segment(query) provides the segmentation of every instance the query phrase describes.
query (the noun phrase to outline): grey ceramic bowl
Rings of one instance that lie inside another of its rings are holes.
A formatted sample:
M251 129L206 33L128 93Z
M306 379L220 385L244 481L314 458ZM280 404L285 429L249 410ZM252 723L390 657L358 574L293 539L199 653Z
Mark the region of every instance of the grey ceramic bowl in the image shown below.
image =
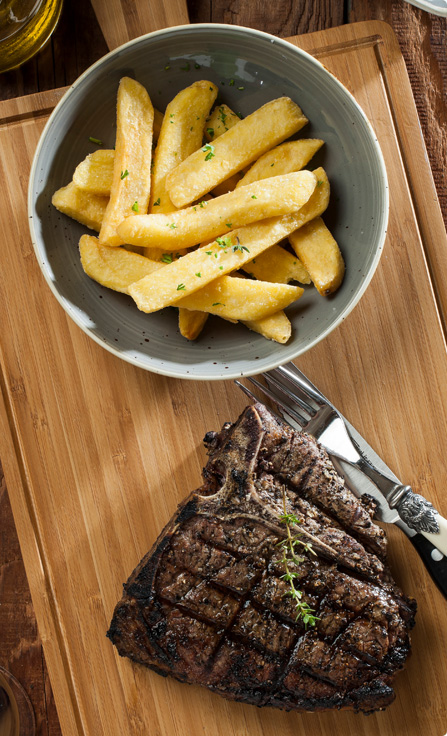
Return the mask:
M38 262L52 291L72 319L93 339L116 355L144 369L176 377L195 379L226 379L263 372L297 357L323 339L348 315L363 294L375 270L384 244L388 207L386 172L377 140L363 112L348 91L315 59L288 43L261 32L234 26L206 24L176 27L140 37L107 55L86 71L62 98L46 125L36 152L29 183L29 211L32 237ZM271 342L239 325L232 325L211 316L197 342L187 342L178 332L177 310L169 308L150 316L138 311L131 298L99 286L84 274L78 258L78 240L87 229L57 212L51 205L52 192L70 181L76 165L95 148L88 137L99 137L107 148L113 147L115 138L115 112L117 86L122 75L133 76L147 88L155 106L162 110L177 92L197 79L209 79L220 86L220 100L245 116L268 101L285 94L298 103L310 121L299 135L324 139L325 145L311 163L312 168L323 165L331 182L331 201L324 219L339 243L347 265L343 287L330 299L321 298L313 287L306 288L306 294L287 312L293 324L293 336L286 346Z

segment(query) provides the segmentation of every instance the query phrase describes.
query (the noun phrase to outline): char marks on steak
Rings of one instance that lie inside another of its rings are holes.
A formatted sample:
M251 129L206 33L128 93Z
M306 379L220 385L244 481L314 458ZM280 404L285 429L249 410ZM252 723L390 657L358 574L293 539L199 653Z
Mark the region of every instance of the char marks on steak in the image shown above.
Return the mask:
M373 506L356 498L343 484L324 449L313 438L279 422L264 406L257 404L247 408L236 423L204 437L210 458L203 472L204 485L188 497L124 586L124 595L116 606L108 635L121 654L164 675L171 675L182 681L203 685L227 698L262 706L313 711L342 707L368 713L386 707L394 698L392 684L396 671L402 668L410 651L409 632L414 622L415 602L404 595L394 583L386 563L386 540L384 532L372 521ZM315 627L306 627L296 617L295 604L288 595L279 545L287 531L280 519L285 493L287 510L302 520L299 528L303 541L311 541L316 555L304 554L304 561L291 569L298 575L295 584L318 617Z

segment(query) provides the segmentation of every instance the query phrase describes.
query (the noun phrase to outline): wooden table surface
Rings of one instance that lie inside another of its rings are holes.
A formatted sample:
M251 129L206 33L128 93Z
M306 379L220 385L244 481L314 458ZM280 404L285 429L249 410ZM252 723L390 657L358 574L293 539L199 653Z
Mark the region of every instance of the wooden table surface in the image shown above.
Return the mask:
M343 3L338 0L276 0L275 4L251 0L188 0L190 22L222 22L254 27L284 37L324 29L356 21L378 19L387 21L395 31L407 66L444 218L447 224L447 179L445 175L447 156L447 20L423 12L400 0L347 0ZM30 697L36 716L37 734L55 736L61 733L53 698L8 498L7 490L0 468L0 664L15 675ZM65 0L61 21L49 44L38 56L19 70L0 75L0 100L68 85L87 67L108 51L89 0Z

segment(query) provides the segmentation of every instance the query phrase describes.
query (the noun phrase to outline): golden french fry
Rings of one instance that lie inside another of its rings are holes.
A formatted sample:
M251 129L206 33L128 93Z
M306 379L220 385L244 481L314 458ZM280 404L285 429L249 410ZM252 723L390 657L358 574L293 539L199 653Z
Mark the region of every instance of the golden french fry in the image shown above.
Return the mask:
M238 123L212 143L209 143L191 155L166 177L166 186L171 200L178 207L184 207L211 190L218 184L239 171L270 149L298 131L307 121L300 108L286 96L268 103Z
M165 184L166 175L175 168L201 146L206 119L211 106L216 98L218 90L215 84L205 80L194 83L177 94L167 106L157 146L154 155L152 178L152 189L149 212L165 213L174 211L176 207L171 201L167 192Z
M301 215L303 207L295 213L272 218L251 224L231 232L225 239L202 247L189 253L179 260L169 265L157 274L151 274L129 287L129 292L136 302L139 309L146 312L152 312L174 303L186 294L190 294L222 275L239 269L249 260L287 236L306 221ZM304 207L308 206L308 200L314 191L315 179L306 178L307 186L303 185L302 190ZM314 212L321 213L317 206L307 209L308 219ZM318 197L317 205L321 205ZM324 177L324 172L319 175Z
M236 186L239 187L245 186L253 182L263 180L274 176L281 175L301 170L310 160L325 142L319 139L300 139L300 140L283 143L269 151L259 158L239 181Z
M79 245L81 263L86 274L91 278L104 286L123 293L128 293L127 288L129 284L162 267L163 263L151 261L145 257L121 248L102 246L96 237L84 235L80 238Z
M61 188L54 193L52 199L52 204L61 212L81 223L89 228L99 232L101 228L101 224L109 201L108 197L89 194L80 189L71 181L67 186Z
M334 292L341 284L344 276L345 266L339 247L337 243L321 218L317 217L289 236L289 240L295 252L303 262L308 271L312 281L321 295L325 296Z
M297 281L308 285L311 281L310 276L297 256L290 253L279 245L274 245L243 266L243 270L255 278L264 281L270 281L280 283L288 283L291 281Z
M179 329L182 336L189 340L195 340L201 332L208 318L208 313L199 311L193 311L183 308L179 308Z
M167 213L176 209L169 197L165 186L166 175L192 153L199 148L202 142L206 118L217 95L217 88L213 83L202 80L193 84L180 92L176 96L168 105L154 156L152 179L152 189L149 212ZM181 334L189 339L194 339L200 332L206 320L201 313L196 313L179 311L179 327ZM152 248L146 248L145 253L148 257L152 257Z
M176 247L189 247L216 237L244 225L271 217L295 212L307 200L316 184L315 176L308 170L268 179L237 190L198 205L166 214L138 215L125 220L118 226L118 233L123 242L166 249L172 249Z
M297 300L303 293L302 287L236 278L229 276L223 276L192 294L183 298L178 302L177 306L214 314L229 319L248 321L262 319L286 307L291 303Z
M215 107L208 121L205 134L206 139L211 142L238 123L241 118L229 108L226 104ZM220 196L234 190L244 172L238 172L216 186L211 193L215 196Z
M279 343L284 344L290 339L292 331L291 323L286 314L281 310L260 320L244 321L243 324L250 329L260 334L266 338L275 341Z
M113 171L115 152L110 149L98 149L90 154L77 166L73 175L73 183L80 189L88 193L105 196L109 197L113 178Z
M117 102L117 128L113 179L109 203L104 216L99 237L101 244L115 246L123 244L117 233L117 226L124 218L137 212L147 212L149 201L151 182L151 165L154 110L148 94L142 85L127 76L120 80Z
M229 108L226 104L223 104L215 107L206 122L205 137L208 141L212 141L233 127L240 121L240 117Z

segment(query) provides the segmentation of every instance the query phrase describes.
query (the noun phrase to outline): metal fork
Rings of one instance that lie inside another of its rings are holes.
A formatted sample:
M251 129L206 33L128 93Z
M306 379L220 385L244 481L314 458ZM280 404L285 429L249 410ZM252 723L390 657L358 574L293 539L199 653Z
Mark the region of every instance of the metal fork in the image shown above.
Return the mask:
M291 425L312 435L325 447L339 470L345 478L347 484L356 495L367 493L374 496L378 504L376 514L380 520L398 525L412 540L417 547L415 536L423 535L430 544L430 548L424 545L424 554L434 561L444 560L447 570L447 523L426 499L412 491L410 486L402 484L394 474L354 428L335 407L295 365L290 363L263 374L264 384L254 378L247 378L261 393L272 401L283 419ZM240 388L255 401L259 400L246 386L236 381ZM443 593L447 591L447 575L443 583ZM417 549L423 557L422 549Z

